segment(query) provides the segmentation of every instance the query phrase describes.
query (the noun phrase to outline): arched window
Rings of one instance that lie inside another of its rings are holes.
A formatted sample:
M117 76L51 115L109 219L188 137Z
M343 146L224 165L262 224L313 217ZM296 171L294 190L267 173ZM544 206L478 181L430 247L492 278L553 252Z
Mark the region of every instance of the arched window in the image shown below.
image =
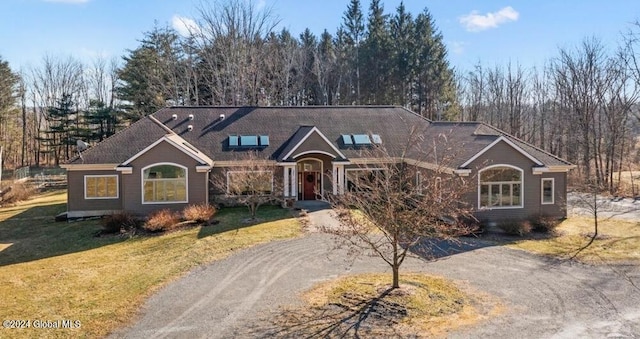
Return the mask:
M496 165L485 168L479 172L479 208L511 208L523 206L523 200L522 196L523 192L523 171L518 168L506 165Z
M162 163L149 166L143 169L142 174L143 196L143 203L184 203L188 202L187 197L187 168L176 164L166 163Z

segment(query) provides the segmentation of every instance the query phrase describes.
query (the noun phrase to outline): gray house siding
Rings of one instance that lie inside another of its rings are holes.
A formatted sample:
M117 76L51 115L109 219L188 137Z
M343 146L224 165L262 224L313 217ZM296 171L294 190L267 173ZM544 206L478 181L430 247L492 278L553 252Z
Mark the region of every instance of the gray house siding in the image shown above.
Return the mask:
M157 210L164 209L169 209L178 211L191 204L203 203L207 201L207 173L196 173L196 166L200 164L188 155L166 142L162 142L157 145L130 163L132 167L132 174L122 174L121 185L126 188L126 194L123 200L123 209L134 214L145 215ZM148 166L157 163L173 163L187 167L187 203L142 203L142 169Z
M84 217L111 213L122 209L122 202L124 193L121 178L118 172L114 171L100 170L98 171L94 170L88 171L67 171L68 188L67 203L67 210L70 217ZM114 175L118 176L118 198L92 199L85 199L85 187L84 180L87 175Z
M476 218L482 221L517 220L525 219L541 215L560 218L566 216L566 173L549 173L538 175L533 175L534 162L504 142L499 142L472 162L469 166L472 170L472 179L475 183L476 189L473 193L468 195L468 202L474 207ZM514 166L523 170L523 207L507 208L491 208L479 209L478 202L479 178L479 171L486 167L501 164ZM554 205L541 205L541 178L554 178Z

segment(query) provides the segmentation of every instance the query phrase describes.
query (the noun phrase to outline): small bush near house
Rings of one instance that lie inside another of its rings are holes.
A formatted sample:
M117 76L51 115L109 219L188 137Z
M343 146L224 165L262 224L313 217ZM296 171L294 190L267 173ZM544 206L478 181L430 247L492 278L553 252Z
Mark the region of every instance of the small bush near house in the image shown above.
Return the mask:
M518 220L513 220L511 221L504 221L499 223L498 226L501 229L506 233L510 235L514 235L523 236L530 233L532 229L532 223L527 220L522 221Z
M139 221L132 215L128 213L119 213L117 214L109 215L105 216L102 220L102 233L111 234L132 231L139 227Z
M176 226L180 221L180 215L178 212L174 212L168 209L164 209L152 213L148 218L148 220L144 223L143 228L148 231L153 232L169 231L176 227Z
M182 214L184 219L190 221L195 221L199 223L207 222L211 220L211 218L216 214L216 209L212 206L203 202L202 204L189 205L184 209Z
M556 229L562 221L556 218L549 217L543 216L537 216L530 221L533 227L533 231L538 232L552 234L556 233Z

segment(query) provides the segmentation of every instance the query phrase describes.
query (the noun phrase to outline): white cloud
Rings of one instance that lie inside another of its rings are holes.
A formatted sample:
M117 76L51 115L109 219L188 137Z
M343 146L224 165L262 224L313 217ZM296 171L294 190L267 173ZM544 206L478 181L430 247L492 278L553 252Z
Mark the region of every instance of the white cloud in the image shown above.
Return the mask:
M173 28L181 35L186 37L192 34L199 33L201 30L197 23L193 19L185 17L178 15L173 15L171 22Z
M46 2L56 3L60 3L75 4L80 4L87 3L91 0L42 0Z
M465 27L467 31L476 32L493 28L497 28L501 24L518 20L520 14L510 6L508 6L499 10L499 11L482 15L475 11L472 12L459 18L459 22Z

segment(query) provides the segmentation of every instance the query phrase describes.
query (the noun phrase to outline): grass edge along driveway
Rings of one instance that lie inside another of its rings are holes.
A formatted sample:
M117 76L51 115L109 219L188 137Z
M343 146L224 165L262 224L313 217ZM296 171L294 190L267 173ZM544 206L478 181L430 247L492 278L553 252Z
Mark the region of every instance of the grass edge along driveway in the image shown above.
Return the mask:
M115 236L97 238L92 235L101 228L98 220L67 223L52 223L55 214L65 210L66 193L58 192L44 195L16 206L0 209L0 281L1 319L30 321L29 328L17 329L0 328L0 337L31 338L102 337L114 330L131 322L145 299L156 290L200 265L226 257L238 250L266 242L299 236L302 230L297 219L292 218L288 210L266 206L260 209L258 216L265 221L255 225L244 225L241 220L247 217L246 208L222 209L215 218L220 221L218 225L185 229L158 236L124 238ZM73 328L34 328L50 323L55 325L64 320L79 321L73 323Z

